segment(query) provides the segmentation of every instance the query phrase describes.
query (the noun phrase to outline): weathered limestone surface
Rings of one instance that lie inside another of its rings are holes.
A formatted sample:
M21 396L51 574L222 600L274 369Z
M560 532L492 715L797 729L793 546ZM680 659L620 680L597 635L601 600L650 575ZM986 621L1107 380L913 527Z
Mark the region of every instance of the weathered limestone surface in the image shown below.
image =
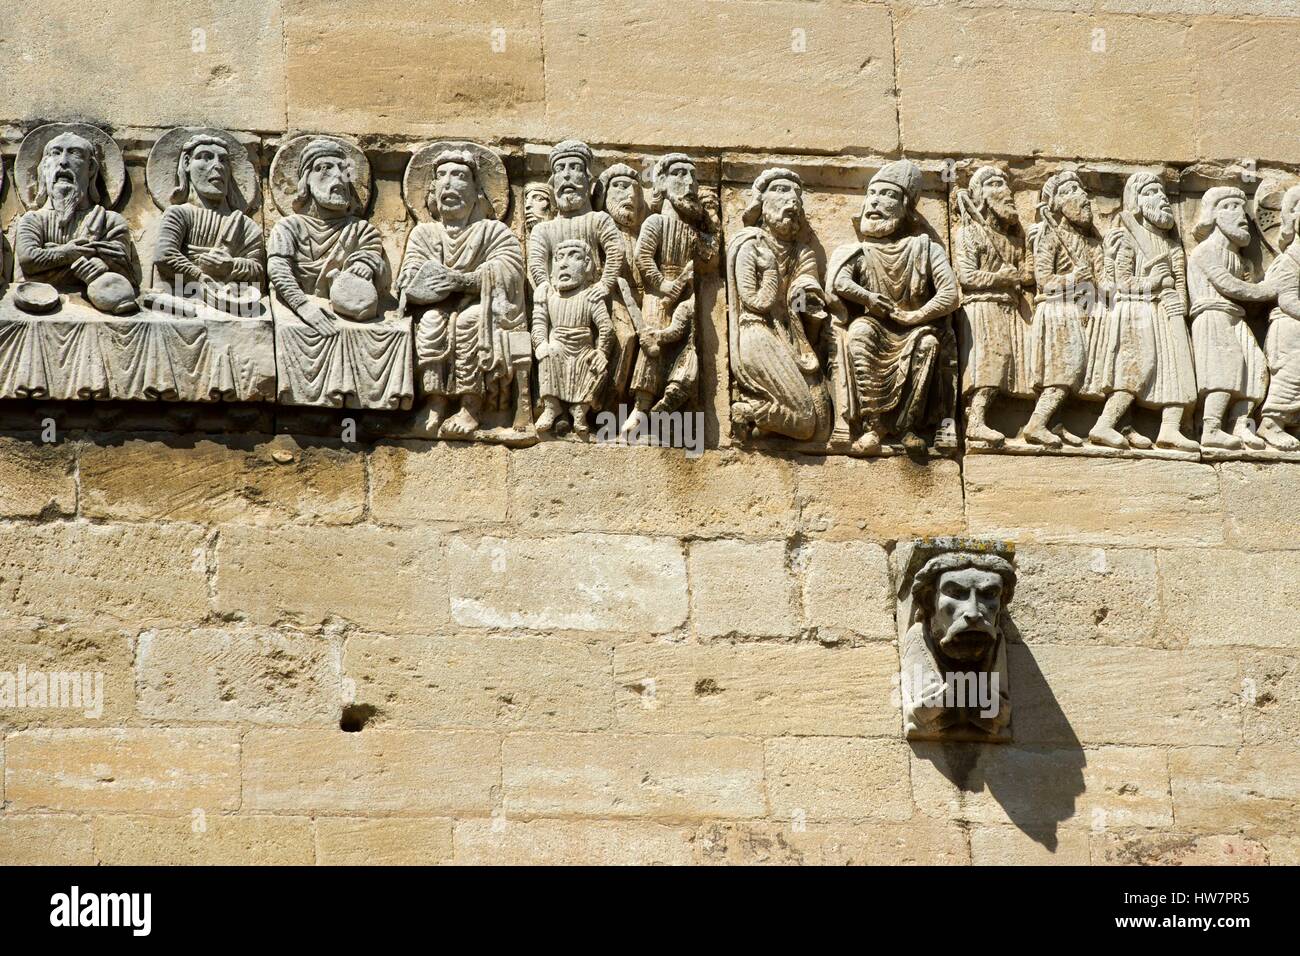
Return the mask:
M970 863L965 834L956 826L915 817L903 823L809 823L798 831L783 823L713 823L702 826L695 836L696 862L711 865L814 865L839 866L958 865Z
M692 586L693 614L698 632L704 637L723 637L737 633L777 637L792 637L798 633L800 625L797 590L784 542L751 543L729 540L693 542L690 548L689 568Z
M248 816L205 813L201 816L164 817L148 816L98 816L95 820L95 850L98 861L110 865L207 865L230 866L255 865L310 865L314 860L311 820L305 817Z
M76 481L74 471L74 447L63 445L49 445L5 437L0 440L0 497L0 514L7 518L51 517L74 514L76 507Z
M454 839L456 863L468 865L684 865L693 862L692 846L694 839L691 828L655 823L625 822L600 822L549 820L516 821L502 817L489 820L469 820L456 823Z
M449 861L452 854L452 822L446 818L408 818L322 817L315 820L316 861L322 865L361 866L376 865L428 865Z
M966 529L962 498L962 474L955 462L933 461L923 467L901 457L862 460L844 457L806 458L797 459L796 476L802 528L806 534L833 540L875 540L958 533Z
M813 821L840 820L880 820L900 822L909 819L912 813L911 797L908 791L907 748L901 741L809 736L780 738L767 741L765 757L769 784L768 795L772 817L783 822L798 819Z
M500 446L472 443L405 443L400 445L379 445L369 456L370 480L370 514L376 523L409 526L446 522L467 522L486 523L504 521L507 517L509 452Z

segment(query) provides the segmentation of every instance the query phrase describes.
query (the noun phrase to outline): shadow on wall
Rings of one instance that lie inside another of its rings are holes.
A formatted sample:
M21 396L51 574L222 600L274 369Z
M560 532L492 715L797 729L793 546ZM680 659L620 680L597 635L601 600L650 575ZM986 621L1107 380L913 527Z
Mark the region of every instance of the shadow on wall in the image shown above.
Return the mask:
M919 774L930 775L932 786L918 786L918 802L925 801L925 794L944 791L952 806L938 808L952 817L977 823L997 823L1006 818L1037 843L1054 853L1058 844L1057 828L1075 815L1078 798L1084 793L1085 752L1030 651L1019 639L1013 624L1008 634L1010 655L1009 667L1012 707L1012 742L1005 744L912 741L913 753L924 763L918 767ZM1031 724L1055 742L1049 746L1023 746L1015 742L1016 727Z

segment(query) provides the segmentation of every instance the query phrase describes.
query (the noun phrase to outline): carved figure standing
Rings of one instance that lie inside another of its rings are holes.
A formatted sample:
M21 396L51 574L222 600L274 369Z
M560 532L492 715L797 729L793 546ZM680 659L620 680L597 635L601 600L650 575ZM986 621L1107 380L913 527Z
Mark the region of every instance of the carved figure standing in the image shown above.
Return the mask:
M1277 256L1268 268L1265 279L1278 295L1277 305L1270 313L1265 349L1270 376L1268 391L1260 413L1261 422L1257 435L1275 448L1286 450L1300 449L1295 432L1300 423L1300 184L1285 191L1281 204L1281 224Z
M635 261L637 240L647 213L646 202L637 172L628 164L616 163L605 169L598 178L593 201L595 208L608 213L616 224L623 244L624 260L616 291L611 298L610 309L615 338L610 374L601 404L612 410L626 398L633 365L638 350L637 335L633 315L640 309L644 293L643 280Z

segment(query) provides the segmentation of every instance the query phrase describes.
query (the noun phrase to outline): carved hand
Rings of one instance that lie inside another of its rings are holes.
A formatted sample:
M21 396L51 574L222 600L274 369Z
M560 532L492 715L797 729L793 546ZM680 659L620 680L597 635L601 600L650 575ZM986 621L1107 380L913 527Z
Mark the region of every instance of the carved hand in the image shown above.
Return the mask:
M550 354L549 341L545 340L536 345L534 351L535 357L539 360L545 359Z
M371 267L361 262L356 262L347 268L346 271L368 281L373 281L374 275L373 271Z
M660 352L660 347L657 334L653 331L645 331L641 337L641 343L642 347L649 356L654 357L658 356Z
M606 297L608 293L601 285L596 285L587 289L585 294L587 299L594 304L602 302Z
M83 256L73 263L71 267L73 273L82 281L87 284L109 271L107 266L100 258Z
M63 257L65 262L70 265L75 263L78 259L92 257L99 253L96 241L84 238L77 238L65 244L52 247Z
M225 250L213 250L215 251L201 253L196 257L195 262L203 272L217 279L225 279L229 277L234 265L234 259Z
M333 334L337 328L337 319L330 312L314 302L308 302L299 310L299 317L314 330L322 334Z

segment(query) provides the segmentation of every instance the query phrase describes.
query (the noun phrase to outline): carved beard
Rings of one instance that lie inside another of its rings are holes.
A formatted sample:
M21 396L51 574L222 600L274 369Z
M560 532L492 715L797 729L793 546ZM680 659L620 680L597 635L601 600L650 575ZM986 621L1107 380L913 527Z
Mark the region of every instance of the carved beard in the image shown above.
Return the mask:
M1072 225L1081 230L1089 226L1092 220L1092 213L1089 200L1085 197L1078 197L1065 200L1061 203L1060 210L1066 220Z
M795 239L799 231L800 225L800 220L797 208L793 205L774 211L772 215L764 215L764 223L769 232L778 239L787 241Z
M1237 247L1245 247L1250 241L1250 232L1248 224L1234 223L1229 225L1220 224L1220 228L1232 244Z
M1150 227L1163 231L1171 228L1174 223L1174 216L1172 208L1158 197L1140 199L1139 206L1143 218Z
M696 223L703 218L703 205L698 194L693 194L686 192L679 196L675 196L670 193L665 196L681 218L687 222Z
M633 196L629 195L615 206L608 207L607 211L618 225L630 230L636 226L637 214L637 206Z
M1004 229L1014 226L1018 219L1018 212L1013 197L1009 196L995 196L988 197L987 207L992 216Z
M860 225L864 234L872 238L884 238L892 235L901 227L904 216L900 215L884 218L872 218L870 214L863 214Z
M72 222L81 204L82 194L75 182L52 179L47 189L51 206L60 224L66 227Z
M579 213L584 211L585 198L583 188L577 185L562 185L556 189L556 201L559 212L563 214Z

